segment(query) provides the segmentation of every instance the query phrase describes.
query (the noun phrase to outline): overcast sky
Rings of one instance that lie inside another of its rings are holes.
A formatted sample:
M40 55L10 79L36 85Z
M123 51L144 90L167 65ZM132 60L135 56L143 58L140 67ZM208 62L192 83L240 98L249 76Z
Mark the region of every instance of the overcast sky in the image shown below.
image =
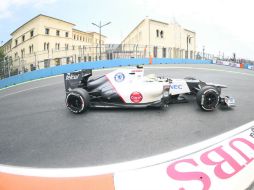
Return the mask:
M100 19L104 23L111 21L112 23L104 28L102 32L108 37L107 43L120 43L123 38L142 20L147 16L150 18L166 22L170 22L175 19L182 27L195 31L197 34L197 50L201 52L204 45L206 51L217 55L224 52L225 56L231 56L235 52L237 57L247 58L254 60L254 25L252 19L254 19L254 4L252 0L74 0L0 0L0 42L3 41L3 43L10 39L10 33L25 22L39 14L44 14L71 22L75 24L77 29L88 31L99 31L96 27L91 24L91 22L99 23Z

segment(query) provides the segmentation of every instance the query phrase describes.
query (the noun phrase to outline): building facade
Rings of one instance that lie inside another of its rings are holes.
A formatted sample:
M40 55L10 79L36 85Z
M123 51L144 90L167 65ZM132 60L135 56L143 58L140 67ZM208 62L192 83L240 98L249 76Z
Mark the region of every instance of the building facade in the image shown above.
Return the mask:
M173 58L187 58L194 59L196 51L196 33L192 31L183 28L178 24L176 22L172 23L167 23L146 18L137 25L127 36L121 43L122 49L129 51L136 51L137 55L143 55L146 57Z
M17 73L54 66L66 64L83 61L93 61L99 59L99 44L100 34L93 32L86 32L74 29L75 24L45 15L40 14L24 24L11 33L11 39L3 45L3 49L6 56L6 59L11 60L11 64L12 72L17 72ZM101 40L103 45L105 43L106 37L102 35Z

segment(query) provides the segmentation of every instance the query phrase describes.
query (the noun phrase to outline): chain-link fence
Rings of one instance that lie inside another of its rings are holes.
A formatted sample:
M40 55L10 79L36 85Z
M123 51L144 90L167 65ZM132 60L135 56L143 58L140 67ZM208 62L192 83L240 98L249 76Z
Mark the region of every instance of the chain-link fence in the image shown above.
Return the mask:
M87 62L101 60L107 60L125 58L125 59L134 58L147 58L151 57L156 58L169 58L192 59L212 59L215 57L213 55L202 52L196 52L192 50L188 50L179 48L156 46L141 45L133 44L104 44L101 46L98 45L94 46L87 46L83 45L67 47L67 46L61 48L57 47L51 50L49 47L45 46L43 51L31 52L31 51L27 54L21 51L21 54L15 53L11 54L9 53L1 63L0 61L0 79L26 72L45 68L67 64L71 64L81 62Z

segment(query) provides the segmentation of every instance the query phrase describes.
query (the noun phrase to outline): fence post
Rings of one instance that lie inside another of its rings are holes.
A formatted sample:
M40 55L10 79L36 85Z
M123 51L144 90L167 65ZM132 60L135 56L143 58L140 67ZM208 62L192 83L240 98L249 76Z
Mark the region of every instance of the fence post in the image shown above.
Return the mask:
M8 70L8 77L10 77L10 63L8 62L10 62L7 58Z
M151 55L150 54L149 60L149 64L152 64L152 60L153 62L152 58L153 59Z

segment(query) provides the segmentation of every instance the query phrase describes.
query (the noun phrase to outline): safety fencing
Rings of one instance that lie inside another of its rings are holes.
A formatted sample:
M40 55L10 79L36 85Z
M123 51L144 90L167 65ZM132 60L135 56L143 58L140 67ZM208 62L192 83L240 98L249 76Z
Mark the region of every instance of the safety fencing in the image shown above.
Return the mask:
M44 43L44 49L39 51L34 52L32 48L29 49L29 51L22 50L20 55L18 52L6 52L5 58L0 58L0 79L6 78L23 73L31 71L38 70L55 66L84 62L91 62L101 60L123 59L138 58L151 58L149 57L158 58L183 59L214 59L215 56L204 52L198 52L190 48L187 50L183 48L178 48L166 46L143 45L139 44L102 44L102 46L96 45L78 45L62 44L61 48L58 42L55 47L48 43Z
M252 63L240 63L229 61L218 60L214 60L213 63L215 64L227 66L239 68L242 68L250 70L254 70L254 64Z
M78 63L61 65L33 71L24 73L17 75L13 76L0 80L0 89L21 83L42 78L58 75L65 73L71 72L84 69L96 69L109 68L123 66L143 65L150 64L215 64L233 67L251 70L254 70L254 66L251 62L250 64L246 63L238 63L230 61L216 60L207 60L181 59L159 58L151 58L153 59L145 58L131 58L129 59L120 59L106 60L86 62L82 62Z
M150 64L212 64L211 60L203 60L181 59L177 59L155 58L151 59L147 58L134 58L132 59L122 59L106 60L90 62L83 62L79 63L62 65L38 70L36 70L13 76L0 80L0 88L3 88L21 83L32 80L48 77L58 75L65 73L71 72L84 69L94 69L109 68L121 66L141 65Z

